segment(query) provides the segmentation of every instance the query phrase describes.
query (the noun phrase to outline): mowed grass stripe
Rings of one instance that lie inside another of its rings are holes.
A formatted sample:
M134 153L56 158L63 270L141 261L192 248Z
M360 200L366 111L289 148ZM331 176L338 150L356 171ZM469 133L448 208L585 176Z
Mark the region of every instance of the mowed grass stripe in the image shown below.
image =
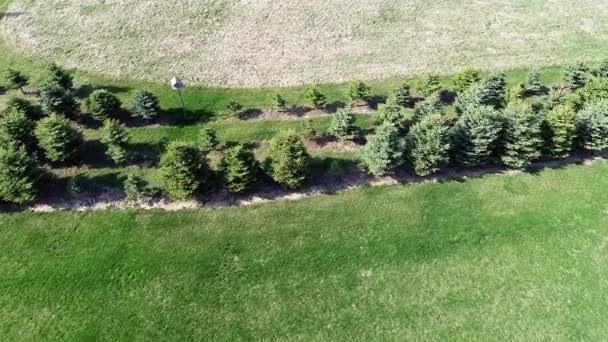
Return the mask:
M608 227L606 217L608 163L603 162L511 176L487 176L477 179L403 186L373 187L291 202L287 201L249 207L177 212L113 211L90 213L61 212L48 214L16 213L0 215L2 249L0 253L0 329L7 340L72 340L76 339L133 340L226 340L230 339L341 340L400 339L407 340L601 340L607 332L608 305L604 299L608 283L606 263Z

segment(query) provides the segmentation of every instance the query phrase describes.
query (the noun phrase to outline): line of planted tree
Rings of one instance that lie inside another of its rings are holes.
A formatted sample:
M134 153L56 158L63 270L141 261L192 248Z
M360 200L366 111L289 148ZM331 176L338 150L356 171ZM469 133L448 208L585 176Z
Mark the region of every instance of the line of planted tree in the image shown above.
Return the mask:
M578 150L599 151L608 148L608 63L603 63L594 71L580 63L566 69L562 84L548 88L543 86L538 70L531 71L526 82L508 90L505 73L496 73L482 79L480 71L468 67L454 78L454 88L457 93L454 103L455 113L448 113L439 77L433 74L424 75L416 89L425 99L415 102L407 83L397 87L375 114L376 126L365 138L360 154L361 167L375 177L390 174L402 167L408 167L420 176L430 175L451 164L473 167L498 164L513 168L524 168L537 159L563 158ZM77 161L83 142L82 134L69 118L76 111L71 74L52 64L48 71L48 79L40 89L41 112L25 99L11 98L7 109L0 114L0 199L8 202L25 203L35 200L45 184L49 185L48 167ZM286 188L297 189L307 184L311 177L311 158L305 149L304 139L314 134L309 127L303 134L292 130L281 131L270 141L268 155L264 161L258 162L250 145L242 143L224 146L217 171L210 167L206 152L219 146L214 130L207 126L201 128L199 144L178 140L165 145L159 163L165 192L175 199L185 199L196 195L220 178L226 190L236 193L251 191L258 185L261 178L269 178ZM109 158L119 165L130 158L129 138L125 128L115 117L122 104L113 94L104 90L95 90L86 101L88 111L93 117L102 121L101 138ZM334 113L329 133L340 139L358 139L363 134L355 124L352 107L340 109ZM149 92L138 92L135 98L134 114L149 118L159 113L158 100ZM128 198L136 200L149 195L149 186L141 176L133 172L124 180L124 189ZM362 82L354 82L345 94L353 104L370 98L370 88ZM307 97L315 107L322 107L326 99L316 86L306 92ZM16 88L27 87L27 77L12 70L7 75ZM405 108L413 106L413 115L407 115ZM534 94L536 102L525 99Z

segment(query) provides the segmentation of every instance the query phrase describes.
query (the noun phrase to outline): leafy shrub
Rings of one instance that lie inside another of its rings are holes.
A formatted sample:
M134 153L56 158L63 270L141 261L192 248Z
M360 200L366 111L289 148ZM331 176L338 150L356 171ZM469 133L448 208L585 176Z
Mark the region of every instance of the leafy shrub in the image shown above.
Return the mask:
M320 92L318 86L315 86L308 88L305 93L305 97L310 101L314 108L319 109L323 107L326 103L326 96Z
M279 132L270 142L269 153L267 161L270 176L277 183L287 188L294 189L303 186L308 179L311 159L305 148L300 136L292 129Z
M200 129L199 135L199 145L203 151L208 151L215 148L219 145L219 141L217 137L217 132L213 127L205 126Z
M150 195L150 191L148 183L143 177L135 173L129 173L123 183L123 189L128 200L134 202L139 201Z
M350 109L339 108L333 116L331 125L329 129L329 133L339 138L346 139L352 139L356 136L358 129L355 124L354 115Z
M21 204L30 202L36 199L39 193L41 185L41 181L45 173L36 159L29 155L24 146L11 145L0 147L0 199L9 202Z
M193 196L207 180L210 172L206 160L201 154L198 148L183 141L174 141L169 144L160 161L160 170L165 190L173 199L186 199Z
M32 151L35 143L33 136L34 123L26 117L24 113L14 109L9 109L0 119L0 147L12 144L25 146L28 151Z
M400 105L394 104L390 104L381 105L379 109L375 115L375 122L377 125L381 125L385 123L392 125L400 130L405 128L406 122L405 114L404 114Z
M132 112L133 116L142 118L146 120L154 119L158 116L161 111L158 98L152 93L144 90L145 91L139 91L134 95L133 102L133 108Z
M113 94L108 91L104 89L99 89L94 91L93 91L87 100L87 107L91 115L95 118L99 120L103 120L114 117L120 112L121 104L120 100Z
M448 134L449 128L448 122L446 118L440 114L431 114L423 118L413 126L407 136L407 147L409 154L409 160L417 174L421 176L425 176L437 171L449 162L450 143Z
M578 114L576 121L577 136L580 146L589 151L599 151L608 148L608 100L606 99L588 103Z
M71 92L54 83L45 83L40 89L40 101L42 108L45 113L51 113L55 112L70 115L76 112L78 107L76 101Z
M542 156L540 150L542 146L541 125L541 121L538 115L534 113L530 104L520 101L514 101L509 103L503 112L503 116L505 120L504 149L504 153L501 159L505 165L514 168L524 168L534 160Z
M573 65L568 66L564 74L564 81L567 85L573 89L578 89L583 87L587 84L588 80L588 75L589 67L584 63L580 62Z
M417 86L417 90L421 93L426 97L427 97L439 92L441 89L441 85L439 77L436 73L425 73L421 78Z
M451 131L451 138L454 158L456 162L468 166L477 166L486 164L490 162L492 155L496 148L502 127L496 111L493 107L487 106L479 106L477 107L469 107L460 117Z
M351 102L355 103L365 101L369 98L371 88L367 85L360 81L354 82L356 83L351 84L349 88L347 93L347 97Z
M67 91L73 87L73 78L71 74L61 67L53 63L48 66L48 78L47 83L56 85L62 88Z
M285 111L287 107L287 102L280 94L276 94L272 99L272 106L275 110L280 111Z
M480 81L481 80L480 71L472 67L468 67L463 70L457 74L454 80L454 88L458 93L462 93L466 91L472 85Z
M23 87L27 86L29 83L29 78L24 74L17 70L11 68L7 71L6 75L6 79L10 85L18 89L24 94L25 94Z
M238 114L242 111L243 107L238 101L234 100L231 100L227 106L227 110L233 115L237 115Z
M378 176L382 176L394 172L403 162L403 145L402 141L399 137L397 129L392 125L388 124L384 124L377 127L374 133L366 137L367 142L361 151L361 160L364 167L371 175Z
M258 168L258 164L252 151L242 144L239 144L229 148L225 151L219 167L219 171L223 178L226 187L230 192L237 193L243 193L251 188L256 179Z
M548 148L552 155L556 157L564 157L568 156L573 147L573 143L576 131L576 114L571 107L564 105L560 105L551 110L546 117L546 123L549 131Z
M433 114L442 113L443 104L440 97L438 93L434 93L422 101L417 103L414 108L414 121L419 121L424 117Z
M542 89L541 76L540 72L537 68L533 68L527 76L526 85L526 91L532 94L538 94L540 93Z
M6 104L7 112L13 109L20 112L24 113L30 120L35 120L39 118L41 114L37 108L28 100L23 98L17 97L10 97Z
M393 90L389 97L390 100L396 104L397 104L404 107L410 105L412 101L410 86L408 84L404 83L403 83Z
M70 122L63 116L52 112L50 115L42 119L38 122L34 131L39 146L47 159L55 162L68 160L75 155L82 141L82 135L78 130L71 126Z
M101 142L105 144L107 148L106 154L117 164L125 162L129 156L128 148L129 142L129 138L125 127L116 119L106 119L101 130Z

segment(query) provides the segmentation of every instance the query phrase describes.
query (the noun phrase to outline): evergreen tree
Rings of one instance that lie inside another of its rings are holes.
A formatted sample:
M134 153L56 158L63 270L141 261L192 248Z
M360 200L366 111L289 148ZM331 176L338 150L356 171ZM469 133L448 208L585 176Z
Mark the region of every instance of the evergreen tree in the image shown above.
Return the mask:
M389 98L394 103L404 107L410 105L412 101L410 86L408 84L404 83L403 83L393 90Z
M417 103L414 108L414 121L419 121L424 117L433 114L437 114L442 112L443 105L441 101L440 97L438 93L434 93L422 101Z
M160 169L164 187L167 192L172 198L181 200L189 198L196 194L208 179L209 173L209 168L206 160L201 154L198 148L183 141L174 141L169 144L160 161Z
M10 85L20 90L22 94L26 94L23 88L29 84L29 78L24 74L17 70L11 68L7 70L6 78Z
M405 114L403 112L401 106L395 104L389 104L381 105L379 109L376 113L375 121L376 125L381 125L385 123L392 125L398 129L401 130L405 128L406 122Z
M13 109L11 109L0 118L0 147L4 147L10 144L17 145L21 145L25 146L27 150L31 152L35 146L35 141L33 136L34 124L31 120L28 119L24 113Z
M454 159L460 164L468 166L479 166L489 163L493 153L496 149L501 130L501 124L498 119L498 115L495 109L489 106L479 106L477 107L469 107L461 116L451 131L451 138L452 142Z
M478 83L471 85L467 91L466 91L457 98L455 103L455 107L458 113L461 113L467 110L467 107L485 106L500 107L506 94L506 76L501 73L493 74L487 79Z
M541 120L537 114L533 112L531 105L522 101L515 101L509 103L503 112L503 116L505 120L504 153L501 159L505 165L514 168L524 168L534 160L542 156L540 150L542 146Z
M556 157L564 157L568 156L573 147L573 143L576 131L576 114L572 108L566 105L562 105L554 108L547 114L546 123L549 130L549 135L548 148L552 155Z
M403 162L403 145L402 141L399 137L397 129L393 125L385 123L377 127L375 133L371 134L366 137L367 141L361 152L361 161L366 170L372 175L377 176L382 176L394 172Z
M121 164L127 160L129 156L128 148L129 142L129 138L125 127L116 119L106 119L101 130L101 142L105 144L107 148L106 154L117 164Z
M41 185L41 180L44 176L44 172L36 159L29 155L24 146L10 145L0 147L0 199L9 202L21 204L33 201L38 196Z
M608 148L608 100L606 99L588 103L578 114L576 120L577 139L581 147L589 151L600 151Z
M55 112L70 115L76 112L78 107L76 101L71 92L66 90L62 87L54 83L45 83L40 89L40 102L43 110L46 114Z
M150 195L150 189L147 181L141 176L135 173L129 173L127 177L123 183L123 189L128 200L134 202L139 201L145 197Z
M37 124L34 133L40 147L48 160L57 162L60 161L66 161L75 155L82 141L82 135L78 130L71 126L70 122L63 116L52 112L49 116L40 120Z
M133 102L133 116L142 118L146 120L154 119L158 116L161 111L158 98L152 93L144 90L145 91L139 91L134 95Z
M350 109L339 108L333 116L331 125L329 129L329 133L339 138L344 139L352 139L356 136L358 129L355 124L354 115Z
M368 85L360 81L358 81L350 85L347 94L347 98L353 103L364 102L369 98L371 89Z
M319 109L323 107L326 103L326 96L320 92L318 86L314 86L309 88L306 90L305 96L311 103L315 109Z
M469 67L463 70L457 74L454 80L454 88L458 93L462 93L469 89L470 86L474 84L479 82L481 79L479 70Z
M119 113L121 109L121 102L115 95L104 89L99 89L94 91L93 91L87 100L87 107L91 115L95 118L99 120L104 120L110 118L116 117Z
M73 78L71 74L61 67L53 63L48 66L48 77L47 84L53 84L58 86L67 91L71 90L73 87Z
M603 99L608 99L608 79L602 79L596 79L590 82L576 92L576 94L572 100L573 105L575 110L580 110L587 104L592 102L596 102Z
M200 129L199 135L199 145L203 151L207 151L211 150L215 148L219 145L219 141L217 137L217 132L213 127L205 126Z
M449 133L449 127L447 119L440 114L431 114L423 118L412 127L407 137L407 149L409 153L409 159L416 173L421 176L425 176L436 172L449 163L449 157L450 145L448 131Z
M527 91L532 94L538 94L540 93L542 89L541 76L540 72L537 68L533 68L530 72L527 77L526 86Z
M311 159L305 148L301 138L295 131L290 129L280 132L271 140L267 162L269 173L273 180L279 184L287 188L293 189L301 187L308 180L310 168Z
M438 93L441 89L441 85L439 77L436 73L425 73L421 78L416 89L426 97L428 97L436 93Z
M37 120L41 115L37 107L32 104L29 100L23 98L17 97L10 97L6 104L7 109L6 112L14 110L24 113L28 119L33 120Z
M248 191L256 180L258 165L257 161L255 160L254 153L243 144L239 144L229 148L225 151L219 167L219 171L222 176L227 189L231 192L236 193L242 193Z
M597 70L597 73L598 77L607 78L608 78L608 59L606 59L602 61Z
M583 87L587 84L588 80L588 75L589 67L585 63L579 62L580 63L568 66L564 74L564 82L573 89L578 89Z
M280 94L276 94L272 99L272 106L274 110L281 112L286 110L287 108L287 102Z

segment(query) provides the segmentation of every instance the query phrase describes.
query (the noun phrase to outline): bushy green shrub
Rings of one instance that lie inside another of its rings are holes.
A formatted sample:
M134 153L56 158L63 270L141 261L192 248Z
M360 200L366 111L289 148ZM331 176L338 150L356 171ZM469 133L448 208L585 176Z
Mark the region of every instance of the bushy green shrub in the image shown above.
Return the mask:
M243 144L239 144L229 148L225 151L219 167L219 171L223 178L225 186L230 192L237 193L242 193L250 190L257 177L259 167L252 151Z
M415 172L422 177L438 171L449 162L450 143L448 132L450 128L447 120L442 114L431 114L423 118L413 126L406 138L409 155L409 160L412 165Z
M106 151L107 156L117 164L125 162L129 156L128 148L129 142L129 138L125 127L116 119L106 119L101 130L101 142L106 145L107 150Z
M362 81L357 81L349 86L347 94L347 97L351 102L355 103L367 101L370 95L371 88Z
M279 111L285 111L287 107L287 101L279 94L277 94L273 96L272 101L272 106L274 110Z
M414 108L414 121L419 121L424 117L430 115L440 113L442 112L443 104L440 97L438 93L434 93L422 101L417 103Z
M294 189L303 186L309 177L311 159L305 148L301 138L295 131L290 129L279 132L270 142L269 153L267 162L269 174L274 181L287 188Z
M36 120L40 118L41 114L38 108L32 104L29 100L19 97L10 97L6 104L7 109L6 112L14 109L25 114L29 120Z
M454 80L454 88L458 93L462 93L466 91L472 85L480 81L481 80L480 71L472 67L467 67L461 71L457 74Z
M136 92L133 98L133 106L132 115L147 120L153 119L157 117L161 111L158 98L152 93L144 90Z
M355 125L354 115L350 109L340 108L333 115L331 125L329 129L329 133L339 138L346 139L353 139L356 135L358 131L358 127Z
M578 89L584 87L587 83L589 79L588 75L589 67L584 63L581 62L574 64L567 67L564 74L564 81L567 85L573 89Z
M63 68L53 63L48 66L48 76L47 83L56 85L62 88L67 91L73 88L73 79L72 75Z
M71 125L69 121L62 115L55 113L51 113L50 115L42 119L38 122L34 131L39 146L48 160L57 162L62 161L66 161L75 155L79 148L83 139L81 133Z
M55 112L70 115L76 112L78 108L78 106L71 91L65 89L59 85L52 83L47 83L40 87L40 103L43 110L46 114Z
M537 114L533 111L531 105L522 101L514 101L509 103L503 112L503 116L505 121L504 144L504 151L501 160L507 166L514 168L524 168L534 160L541 156L542 139L541 130L541 120Z
M209 176L209 168L206 160L201 154L199 149L192 145L182 141L173 141L168 145L166 150L161 157L160 164L160 170L164 187L168 194L175 199L186 199L191 197L196 194L207 180Z
M375 113L375 121L376 125L381 125L385 123L392 125L400 130L405 128L406 122L405 114L404 114L400 105L388 103L380 106L379 110Z
M135 202L139 201L150 195L150 189L147 181L141 176L135 173L129 173L123 183L123 189L127 199L130 201Z
M366 137L367 142L361 151L361 161L363 166L371 175L378 176L382 176L394 172L403 162L403 143L398 134L397 130L393 125L385 123L377 127L374 133Z
M33 137L34 123L26 117L24 113L14 109L9 109L0 119L0 147L12 144L25 146L28 151L32 151L35 145L35 141Z
M441 85L439 75L431 72L432 73L427 73L422 76L417 85L417 90L421 93L426 97L427 97L439 92L441 89Z
M528 93L533 94L538 94L540 93L542 89L541 76L540 72L537 68L533 68L529 73L527 76L526 85L526 89Z
M501 122L498 118L498 114L494 108L489 106L479 106L477 107L470 107L464 112L451 130L451 136L453 155L456 162L466 166L477 166L489 163L496 148L502 127Z
M326 97L325 95L321 93L318 86L314 86L309 88L308 88L305 93L305 97L308 99L315 109L319 109L323 107L326 103Z
M9 70L8 68L6 75L6 79L10 85L18 89L24 94L25 94L23 87L27 86L29 83L29 79L26 75L19 71L11 68Z
M608 148L608 99L588 103L578 114L576 121L577 139L581 147L589 151L600 151Z
M8 202L21 204L30 202L36 199L39 193L41 185L41 180L45 174L43 170L36 159L29 155L24 146L19 146L10 144L10 145L0 147L0 199Z
M410 105L412 101L411 92L410 86L406 83L403 83L393 90L390 95L389 98L390 101L396 104L404 107Z
M552 109L546 116L546 124L549 132L548 139L548 148L552 156L559 157L564 157L568 156L573 147L573 143L576 131L576 114L570 106L561 105Z
M203 126L199 132L198 140L200 146L203 151L207 151L211 150L215 148L219 145L219 141L217 137L217 132L213 127L207 126Z
M110 118L116 117L120 113L121 107L121 102L115 95L104 89L99 89L92 92L86 101L88 110L93 117L99 120L104 120Z

